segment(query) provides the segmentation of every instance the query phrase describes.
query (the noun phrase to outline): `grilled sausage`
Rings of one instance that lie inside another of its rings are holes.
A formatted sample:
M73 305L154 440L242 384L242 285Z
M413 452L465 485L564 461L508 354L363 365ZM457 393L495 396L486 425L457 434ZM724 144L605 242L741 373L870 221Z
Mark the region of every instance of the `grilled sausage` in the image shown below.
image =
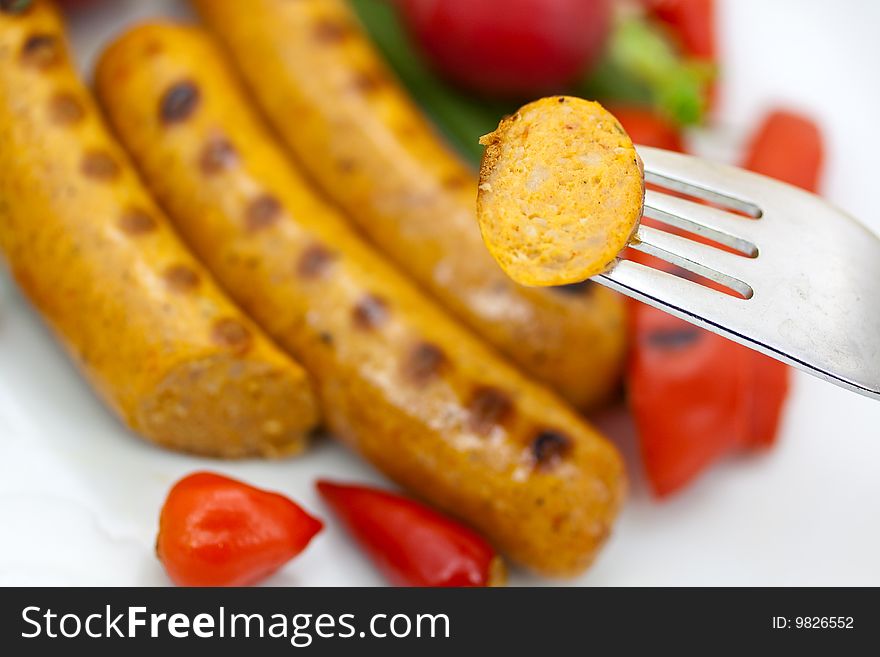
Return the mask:
M308 368L314 378L329 429L391 477L429 501L474 525L516 560L547 574L571 574L587 565L606 536L621 499L623 484L622 463L615 449L550 391L528 380L437 307L364 242L332 208L319 199L255 117L216 47L205 34L193 28L157 24L140 27L119 40L102 55L97 74L98 94L112 122L150 185L195 250L243 307Z
M576 283L609 269L626 246L641 217L644 197L643 166L631 140L616 119L597 103L569 96L554 96L529 103L513 115L502 120L497 130L480 140L486 147L480 171L477 213L483 238L491 254L511 278L524 285L544 286Z
M317 419L317 406L304 370L273 344L227 298L179 240L138 179L120 147L109 137L91 98L73 72L58 14L49 3L4 3L0 9L0 246L20 287L49 324L104 400L132 430L163 446L214 456L279 455L299 451Z
M532 376L552 386L578 408L596 407L615 390L625 346L623 302L614 292L589 283L549 290L526 289L509 280L490 256L482 242L475 215L476 175L447 149L389 73L342 0L195 0L194 6L226 45L261 107L302 166L328 197L339 204L367 237L450 311Z

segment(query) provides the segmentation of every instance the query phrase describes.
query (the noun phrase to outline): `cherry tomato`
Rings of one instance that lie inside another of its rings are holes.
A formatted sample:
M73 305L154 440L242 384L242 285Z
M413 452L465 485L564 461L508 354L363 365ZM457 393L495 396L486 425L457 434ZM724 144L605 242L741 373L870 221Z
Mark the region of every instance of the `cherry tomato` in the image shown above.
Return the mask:
M559 90L592 67L601 53L610 29L612 0L397 0L405 21L431 63L445 77L469 89L486 95L527 96Z

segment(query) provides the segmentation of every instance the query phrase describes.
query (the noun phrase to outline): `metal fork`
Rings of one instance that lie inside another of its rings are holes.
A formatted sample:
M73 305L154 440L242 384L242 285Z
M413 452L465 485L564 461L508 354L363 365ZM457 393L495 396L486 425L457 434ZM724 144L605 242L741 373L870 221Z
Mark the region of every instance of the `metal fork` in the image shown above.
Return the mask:
M758 174L655 148L637 147L644 163L646 182L710 202L711 206L648 189L645 199L644 216L705 237L736 250L731 252L641 224L630 246L719 283L740 295L730 296L697 282L622 258L610 271L595 278L602 284L850 390L880 400L880 239L858 222L813 194Z

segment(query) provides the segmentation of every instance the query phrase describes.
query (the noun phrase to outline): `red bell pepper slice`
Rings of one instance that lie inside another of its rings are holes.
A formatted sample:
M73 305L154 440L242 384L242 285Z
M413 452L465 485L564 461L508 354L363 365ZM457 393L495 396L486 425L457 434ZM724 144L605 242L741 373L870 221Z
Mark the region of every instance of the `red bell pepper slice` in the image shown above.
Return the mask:
M683 151L681 132L676 125L648 108L635 106L612 106L608 107L609 111L615 116L636 144L677 151Z
M715 0L647 0L647 6L652 16L667 25L679 42L685 53L692 56L714 61L716 57L715 18Z
M633 350L628 371L629 400L638 430L647 477L654 493L663 496L679 490L715 460L735 448L770 446L775 438L789 384L790 368L775 360L714 334L700 329L649 306L634 302L631 306L631 327L633 334ZM751 141L745 161L747 168L796 184L807 183L815 186L822 161L820 136L816 127L804 118L775 111L762 124ZM636 253L633 257L638 261L668 270L674 269L665 262ZM638 124L624 124L634 141L639 142Z
M505 580L503 563L488 542L471 529L445 516L425 505L400 495L364 486L340 484L323 480L316 483L319 492L390 581L397 586L466 587L500 585Z

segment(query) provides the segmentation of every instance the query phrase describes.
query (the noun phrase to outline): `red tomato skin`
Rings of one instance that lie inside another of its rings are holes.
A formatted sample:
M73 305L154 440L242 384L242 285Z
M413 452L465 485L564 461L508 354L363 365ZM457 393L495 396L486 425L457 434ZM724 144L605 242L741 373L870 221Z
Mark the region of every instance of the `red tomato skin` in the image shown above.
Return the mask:
M394 586L423 587L475 587L493 584L493 563L497 558L491 546L473 530L420 503L400 495L364 486L343 484L322 480L316 484L319 492L385 576Z
M302 551L323 526L322 522L282 495L256 488L242 482L210 472L197 472L182 479L171 489L160 514L160 527L157 542L157 554L171 580L179 586L246 586L254 584L268 576Z
M593 66L601 54L610 29L612 10L612 0L397 0L404 20L427 59L442 76L470 90L484 95L507 96L527 96L561 90Z

